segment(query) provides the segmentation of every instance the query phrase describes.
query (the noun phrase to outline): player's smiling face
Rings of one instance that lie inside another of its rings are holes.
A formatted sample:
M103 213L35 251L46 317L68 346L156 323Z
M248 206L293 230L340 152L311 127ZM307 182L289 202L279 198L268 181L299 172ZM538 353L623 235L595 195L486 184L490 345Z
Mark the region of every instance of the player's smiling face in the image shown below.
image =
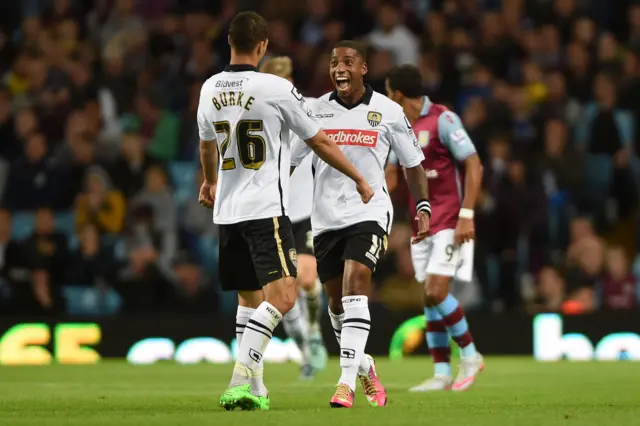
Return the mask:
M338 47L333 50L330 65L330 75L335 88L342 99L348 97L355 92L359 92L363 85L363 76L367 71L367 67L362 58L355 49L344 47Z

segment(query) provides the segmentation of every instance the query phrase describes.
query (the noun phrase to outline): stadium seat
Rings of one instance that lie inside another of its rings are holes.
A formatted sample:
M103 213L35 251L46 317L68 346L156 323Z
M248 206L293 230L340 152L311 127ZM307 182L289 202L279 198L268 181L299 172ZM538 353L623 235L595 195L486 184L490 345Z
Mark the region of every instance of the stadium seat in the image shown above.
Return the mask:
M69 212L59 212L55 214L55 226L57 230L64 233L71 239L75 234L75 217L73 213Z
M196 168L192 162L173 162L169 164L169 170L171 178L176 190L175 195L176 199L179 204L182 204L190 197L196 196L195 179Z
M66 300L68 315L88 315L95 316L116 314L119 310L122 304L120 296L113 289L108 289L106 293L102 293L100 289L90 286L66 286L62 288L63 296Z
M14 239L21 240L27 238L33 232L35 219L35 214L31 212L15 212L13 215L12 236Z

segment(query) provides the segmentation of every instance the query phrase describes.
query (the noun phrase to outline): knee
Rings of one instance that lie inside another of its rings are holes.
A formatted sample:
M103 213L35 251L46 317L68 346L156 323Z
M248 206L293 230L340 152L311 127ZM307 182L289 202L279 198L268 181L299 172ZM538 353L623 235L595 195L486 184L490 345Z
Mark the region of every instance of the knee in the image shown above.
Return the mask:
M317 276L315 263L303 262L305 263L299 261L298 276L297 278L298 282L298 286L303 290L307 292L314 290L316 283Z
M447 296L449 292L448 283L449 279L448 277L434 276L429 276L425 282L424 291L425 301L427 305L431 306L440 304Z
M343 296L368 295L370 290L371 273L370 269L363 265L353 263L347 270L345 274L346 284L344 287Z
M286 278L282 284L282 285L272 288L268 288L266 295L266 301L276 308L282 315L287 314L295 305L297 298L297 294L295 282L294 278Z

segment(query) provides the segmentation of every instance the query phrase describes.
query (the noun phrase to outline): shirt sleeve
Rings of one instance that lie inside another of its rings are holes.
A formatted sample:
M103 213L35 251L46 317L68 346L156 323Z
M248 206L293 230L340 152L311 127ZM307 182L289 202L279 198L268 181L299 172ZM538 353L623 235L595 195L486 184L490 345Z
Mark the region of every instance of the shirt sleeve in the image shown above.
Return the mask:
M439 138L443 144L449 151L457 161L461 162L470 156L476 153L476 149L471 139L467 133L458 115L450 111L446 111L439 116L438 123Z
M203 85L201 91L197 114L197 119L199 134L199 138L204 141L214 141L217 139L215 130L212 121L213 117L208 117L212 102L206 95L206 85Z
M390 151L387 161L387 163L393 165L397 165L398 163L398 159L394 152L392 151Z
M304 98L293 85L288 85L288 93L278 100L276 106L279 110L288 127L301 139L305 141L316 135L320 130L320 125L314 120L312 111L307 104Z
M402 113L400 120L398 120L390 126L391 140L391 148L399 163L406 168L410 168L418 166L424 160L424 156L411 126L406 116Z
M310 154L312 150L305 142L298 137L294 135L292 143L291 164L289 164L293 167L299 166L306 157L306 156Z

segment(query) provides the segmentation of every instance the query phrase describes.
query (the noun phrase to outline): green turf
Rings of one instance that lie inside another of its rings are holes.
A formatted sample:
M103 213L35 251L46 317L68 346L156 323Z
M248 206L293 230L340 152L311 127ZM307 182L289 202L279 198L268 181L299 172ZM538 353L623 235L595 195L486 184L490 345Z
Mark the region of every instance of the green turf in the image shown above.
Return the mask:
M218 397L226 386L231 370L231 365L205 365L179 366L173 363L148 366L131 366L115 361L90 366L0 367L0 425L83 425L189 425L252 425L303 426L404 425L427 424L436 426L515 425L625 425L640 424L640 363L568 363L540 364L528 359L490 358L475 388L466 393L410 394L406 389L423 379L432 367L428 359L413 358L401 362L378 361L378 371L387 387L390 401L387 407L376 409L369 407L359 389L356 395L356 404L353 410L329 410L328 405L339 372L337 360L332 361L329 368L312 383L299 382L296 365L267 365L265 378L270 391L272 412L226 412L218 407Z

